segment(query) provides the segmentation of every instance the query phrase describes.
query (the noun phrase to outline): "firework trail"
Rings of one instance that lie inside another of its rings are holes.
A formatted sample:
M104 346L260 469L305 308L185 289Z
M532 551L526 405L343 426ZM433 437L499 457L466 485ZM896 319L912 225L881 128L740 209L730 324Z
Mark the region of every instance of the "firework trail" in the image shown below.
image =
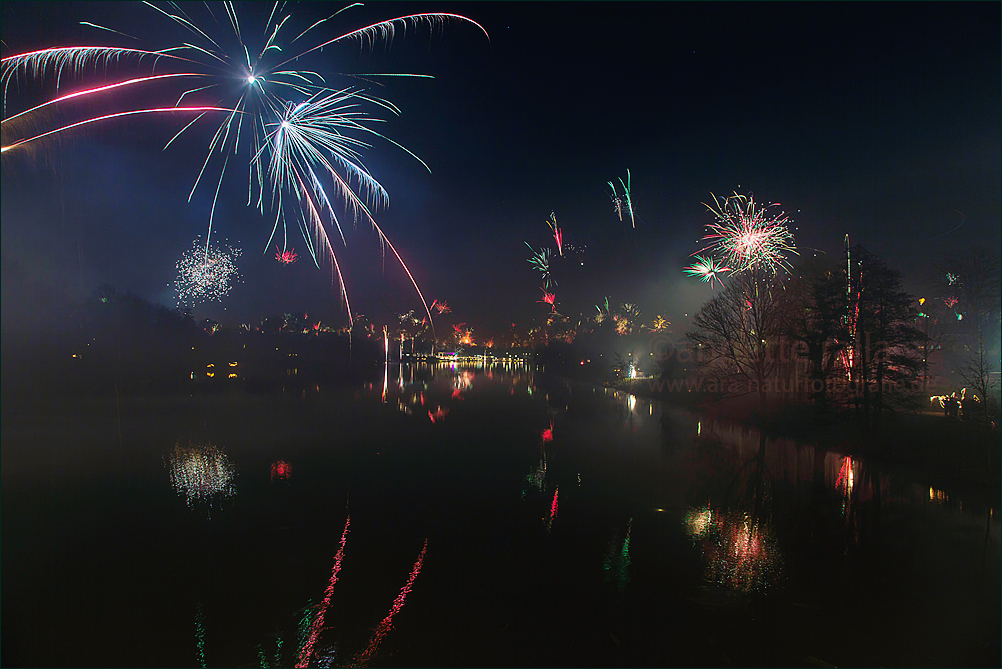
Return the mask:
M350 666L357 667L365 667L374 658L383 639L389 631L393 629L392 620L404 605L407 596L411 591L414 582L420 572L427 549L427 539L425 539L424 544L407 581L396 598L388 614L377 627L367 648L363 652L356 656Z
M526 246L529 247L533 254L527 261L538 271L541 273L541 277L544 283L544 288L548 288L552 285L557 285L556 281L551 278L549 261L550 263L551 252L549 248L542 248L537 253L532 246L525 242Z
M848 381L852 383L855 344L859 313L859 308L862 289L862 283L857 280L857 286L855 302L853 305L852 294L853 289L851 265L851 252L848 233L844 241L846 256L846 294L850 311L845 315L844 322L848 330L848 345L841 348L839 352L840 359L845 369Z
M341 537L338 550L334 558L334 563L331 578L316 616L310 626L308 635L299 652L296 668L302 668L307 667L311 658L315 644L323 628L325 614L331 600L341 567L344 554L344 548L350 524L350 516L348 516Z
M790 220L786 214L768 215L767 209L777 204L769 205L765 208L757 208L753 197L735 194L726 198L718 198L712 194L714 205L705 205L712 212L716 220L706 226L708 232L702 239L711 243L699 252L710 251L719 257L721 264L726 263L730 271L736 273L749 270L762 269L773 274L781 268L789 271L790 266L785 257L786 253L797 253L792 234L787 226Z
M174 282L178 307L185 306L192 307L207 300L221 301L230 291L232 282L239 280L240 276L236 266L236 259L240 256L241 250L228 247L202 247L200 240L196 238L191 249L185 252L176 264L178 275Z
M292 14L276 1L263 27L263 49L250 51L233 2L222 2L232 35L226 30L211 36L172 1L166 10L150 2L143 3L187 32L191 41L156 51L112 46L75 46L44 49L3 58L0 79L4 85L4 115L11 81L55 75L57 89L64 76L85 76L119 62L138 67L146 63L184 66L186 71L132 78L63 95L3 120L5 134L9 134L9 121L73 99L103 99L106 92L152 81L198 76L200 80L182 92L171 107L108 113L3 145L2 152L93 122L139 114L178 112L198 113L167 144L164 149L210 112L224 112L209 144L207 154L189 195L189 202L213 160L222 161L209 214L206 248L208 252L219 194L231 157L242 154L248 158L248 202L265 214L264 193L270 189L276 227L287 223L282 196L298 205L299 223L315 263L321 251L337 275L350 321L352 316L341 272L324 224L340 229L340 224L321 179L327 179L352 219L366 218L403 267L428 312L427 303L405 263L373 217L363 198L374 206L386 203L386 192L360 162L360 151L371 146L359 136L379 137L417 158L413 153L369 127L378 120L360 109L369 106L398 115L401 111L391 103L354 88L333 90L320 72L291 68L304 56L327 46L356 44L374 46L377 41L392 42L395 32L426 26L433 29L449 22L469 23L486 33L482 26L468 18L451 13L420 13L389 19L316 42L314 46L298 48L293 43L358 3L354 3L307 27L289 41ZM218 99L226 105L179 107L187 96ZM404 73L365 73L356 77L429 76ZM136 39L120 31L83 21L86 26ZM205 6L217 26L212 10Z
M550 220L545 221L550 228L555 240L559 254L562 258L563 254L562 232L557 223L555 213L551 211Z
M620 177L618 180L623 190L623 195L618 194L615 184L611 181L607 182L612 191L611 199L614 205L614 211L618 216L620 221L622 221L624 208L633 228L635 228L635 223L631 196L630 191L630 171L627 169L627 179L625 183Z
M730 271L730 269L711 257L707 256L695 255L696 261L692 266L684 268L684 271L691 276L699 277L701 281L711 283L712 290L714 280L720 280L717 274L723 272Z

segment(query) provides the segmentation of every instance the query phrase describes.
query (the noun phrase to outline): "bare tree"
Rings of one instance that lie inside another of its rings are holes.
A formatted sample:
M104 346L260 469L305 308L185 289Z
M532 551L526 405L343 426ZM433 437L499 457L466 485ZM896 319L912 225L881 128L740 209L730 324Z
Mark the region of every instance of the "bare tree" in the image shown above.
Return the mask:
M993 391L998 384L998 371L992 363L992 358L987 354L983 339L979 338L976 348L973 349L964 366L957 369L957 373L963 378L967 388L975 397L973 410L969 408L972 400L965 401L964 412L965 419L972 418L983 427L989 430L994 429L997 410Z
M783 323L781 302L784 289L780 277L748 272L733 277L722 292L703 305L692 321L695 329L684 335L702 360L702 369L716 375L723 382L745 385L749 392L758 392L762 412L767 409L767 395L770 380L779 364L778 348L782 337Z

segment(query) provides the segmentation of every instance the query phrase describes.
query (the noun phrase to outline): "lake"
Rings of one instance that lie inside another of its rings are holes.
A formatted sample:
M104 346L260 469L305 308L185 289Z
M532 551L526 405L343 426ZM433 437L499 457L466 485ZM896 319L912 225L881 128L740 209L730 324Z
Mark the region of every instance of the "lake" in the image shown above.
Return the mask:
M27 413L4 413L2 467L2 659L4 666L232 666L294 666L300 654L300 637L311 639L311 664L393 666L999 666L1000 536L998 501L967 490L936 489L903 473L879 471L864 460L780 439L609 389L562 381L517 364L380 367L362 387L315 387L256 394L242 390L169 397L47 398ZM336 586L329 585L343 535Z

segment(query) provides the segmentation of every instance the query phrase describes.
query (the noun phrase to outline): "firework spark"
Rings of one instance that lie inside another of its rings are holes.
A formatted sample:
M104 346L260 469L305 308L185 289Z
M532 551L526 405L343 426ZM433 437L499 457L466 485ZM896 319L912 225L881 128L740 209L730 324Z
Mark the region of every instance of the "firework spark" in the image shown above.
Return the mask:
M532 246L525 242L526 246L528 246L533 253L527 261L533 266L533 268L540 272L545 288L549 288L551 284L556 286L556 281L551 278L550 271L550 264L551 251L547 248L543 248L537 252Z
M174 284L177 295L178 308L185 306L192 307L207 300L221 301L229 292L233 282L239 280L240 276L236 266L236 260L242 251L227 246L221 247L211 246L207 248L197 238L176 264L178 274Z
M563 239L561 230L557 224L555 213L551 211L550 220L545 221L550 228L556 242L558 253L562 258L563 254Z
M784 254L796 252L793 236L788 227L790 220L786 214L769 215L766 210L778 204L771 204L764 208L757 208L753 196L734 195L726 198L718 198L712 194L714 205L705 205L713 213L716 220L706 226L708 232L702 239L711 243L699 252L709 251L721 258L720 263L725 263L731 272L762 269L773 274L780 269L791 269Z
M694 264L684 268L684 271L691 276L699 277L702 282L710 282L712 290L714 280L720 280L717 274L723 272L730 271L730 268L725 266L720 262L708 256L695 255L696 261Z
M282 264L287 265L295 263L298 257L298 254L296 254L294 248L289 250L280 250L276 245L276 260Z
M439 315L452 313L451 309L448 305L446 301L442 300L435 300L431 306L438 311Z

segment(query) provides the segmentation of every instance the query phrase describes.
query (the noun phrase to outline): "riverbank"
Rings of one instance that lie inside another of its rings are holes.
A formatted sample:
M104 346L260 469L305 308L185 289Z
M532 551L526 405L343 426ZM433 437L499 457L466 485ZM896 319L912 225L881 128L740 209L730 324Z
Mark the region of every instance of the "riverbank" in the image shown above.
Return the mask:
M762 430L771 437L782 437L815 444L830 450L866 457L886 469L908 474L910 478L927 482L933 487L961 488L995 500L1002 494L1002 465L999 430L987 433L972 421L963 421L933 412L885 411L879 422L871 421L869 429L853 408L819 414L814 406L792 403L772 406L763 415L757 397L747 396L715 401L701 393L667 393L651 387L647 380L626 380L614 385L618 390L684 407L706 417L726 420Z

